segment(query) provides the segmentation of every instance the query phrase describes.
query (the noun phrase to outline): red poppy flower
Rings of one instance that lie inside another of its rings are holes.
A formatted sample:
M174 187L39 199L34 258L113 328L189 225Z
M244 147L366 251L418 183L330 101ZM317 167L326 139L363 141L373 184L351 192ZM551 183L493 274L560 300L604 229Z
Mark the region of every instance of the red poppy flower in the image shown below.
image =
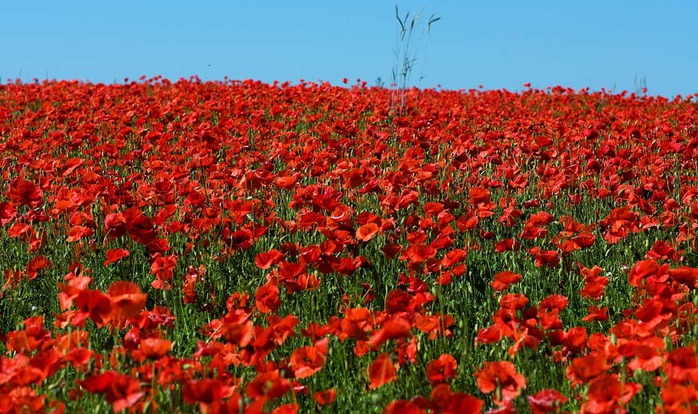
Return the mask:
M453 249L447 253L444 257L441 262L441 266L444 268L448 268L452 266L465 260L467 256L467 252L462 249Z
M160 359L169 353L171 349L172 343L171 341L153 337L154 338L146 338L141 340L139 350L142 355L146 358L154 360Z
M473 212L471 212L466 215L459 217L456 221L456 226L460 232L468 232L473 230L478 227L479 220L478 216Z
M457 374L457 363L454 357L449 354L442 354L439 358L430 362L427 367L427 379L433 387L436 384L449 382L455 378Z
M91 376L80 382L81 386L89 392L104 394L108 402L112 404L115 412L121 411L128 408L132 407L142 399L145 393L141 391L140 381L127 375L123 375L112 371L108 371L101 374Z
M381 248L381 250L386 257L386 258L391 259L395 257L401 252L402 248L403 247L397 244L387 244Z
M529 302L529 300L524 294L518 293L511 293L503 296L502 297L499 302L502 309L506 309L517 310L524 309Z
M169 282L172 278L174 270L177 264L177 257L173 255L163 256L159 253L155 253L153 256L151 266L151 274L155 275L156 279L151 284L154 288L164 290L170 290L173 285Z
M526 388L526 380L524 376L516 372L516 368L511 362L505 361L500 361L496 362L486 362L481 370L475 374L478 388L482 393L489 394L498 389L501 397L500 401L513 399L518 396L522 388Z
M621 384L621 382L617 375L604 374L591 380L587 392L587 400L582 406L582 411L590 413L604 413L617 412L621 411L621 407L629 402L632 397L643 387L639 384L625 381Z
M16 217L17 211L14 205L10 203L4 202L0 202L0 226L3 226L9 223Z
M93 229L85 226L78 225L70 228L67 233L68 235L67 242L71 243L76 242L82 239L90 236L94 233Z
M345 317L338 321L338 332L336 333L340 340L343 340L349 337L361 340L366 340L367 336L366 331L370 331L372 328L372 323L373 319L371 311L365 308L350 308L345 310Z
M569 300L565 296L558 294L553 294L543 299L540 303L539 308L548 310L552 309L561 310L568 306Z
M129 236L135 241L144 245L147 245L155 240L156 236L154 227L152 221L139 210L133 206L122 213Z
M313 393L312 397L316 402L322 406L332 404L336 397L336 390L333 388Z
M559 412L561 405L567 402L569 399L558 391L553 389L546 389L528 397L527 400L533 414L547 414Z
M26 273L30 280L36 279L38 270L44 269L50 266L52 264L44 255L40 255L35 257L30 260L26 267Z
M692 347L683 347L672 350L668 353L666 362L663 368L670 380L674 383L682 383L689 382L698 383L698 356Z
M382 353L368 366L369 388L371 389L375 389L383 385L394 381L397 377L395 366L388 354Z
M299 410L298 404L292 403L287 403L289 404L284 404L277 407L271 411L271 414L294 414L298 413L298 408Z
M645 257L646 259L659 260L667 260L678 261L679 258L675 249L669 245L666 241L662 240L657 240L654 244L651 250L648 251Z
M495 252L502 253L508 251L518 251L521 246L519 241L510 237L499 242L495 243Z
M284 254L279 251L275 249L265 252L259 253L255 258L255 263L259 269L265 270L279 263L284 258Z
M16 386L11 388L5 393L3 393L3 397L0 401L0 408L5 412L47 412L46 408L52 407L46 404L46 396L38 394L36 390L28 386ZM65 409L65 404L51 404L57 413L62 413Z
M188 380L182 387L182 395L185 403L192 404L199 402L209 404L222 399L225 388L224 384L219 379L201 379L197 380Z
M66 352L64 357L67 362L74 368L79 370L86 369L95 354L95 352L86 348L72 348Z
M478 331L478 334L475 340L475 344L490 344L499 342L503 338L503 334L501 329L498 326L494 325L487 328L483 328Z
M277 187L283 189L287 189L291 188L297 183L298 179L298 177L294 176L279 176L275 178L274 183Z
M400 317L393 317L384 322L382 327L372 333L370 338L369 343L373 349L376 349L388 341L400 338L408 337L410 334L412 325L407 319Z
M326 358L326 352L323 352L319 349L313 346L307 346L296 349L291 356L290 360L290 364L296 378L306 378L312 376L324 366Z
M494 277L494 280L490 283L491 287L496 291L502 291L508 289L512 285L519 282L521 279L521 274L516 273L509 271L498 272Z
M560 254L556 251L542 250L538 247L534 247L529 249L529 253L534 257L535 261L535 265L538 267L544 266L555 267L559 265L560 261Z
M631 286L639 287L642 286L644 279L655 274L659 271L660 267L655 260L645 260L636 263L633 267L629 274L629 282Z
M395 289L386 294L385 306L385 310L390 313L405 312L409 312L413 310L413 296L403 290L399 289Z
M117 238L127 233L127 229L126 220L122 213L110 213L105 216L105 226L107 233L110 238Z
M489 203L491 200L491 195L490 191L485 188L481 187L475 187L469 190L469 194L470 202L475 205L482 203Z
M79 311L75 318L73 318L72 323L75 326L81 326L84 320L89 317L99 327L103 326L109 322L112 311L112 302L109 296L105 295L98 291L94 290L82 290L78 293L74 303Z
M278 286L272 283L267 283L267 284L260 286L255 293L255 304L258 310L263 313L269 313L274 312L281 306L281 302L279 298L279 290Z
M251 342L254 331L254 326L252 321L248 321L239 323L233 322L228 322L224 320L220 328L221 337L226 341L242 348L247 346Z
M419 243L410 246L404 253L405 258L412 264L420 264L431 258L435 257L437 252L433 247L423 244Z
M477 414L482 413L482 409L484 405L483 401L471 395L459 392L453 392L448 384L440 384L435 386L430 395L431 404L438 412L446 414Z
M698 268L694 268L682 266L681 267L669 270L669 276L678 282L686 285L694 289L698 289Z
M18 205L26 205L32 208L38 207L43 202L43 191L33 183L20 177L11 181L9 187L8 197L11 202Z
M679 414L692 412L691 410L695 411L696 403L698 400L698 393L693 385L683 385L668 383L669 384L664 384L661 390L661 396L663 404L664 413L674 413Z
M145 305L147 295L142 293L140 289L135 283L126 281L117 281L112 284L107 291L107 295L111 301L111 317L119 323L138 315Z
M387 405L383 411L383 414L425 414L428 412L416 403L412 401L396 400L398 401L393 401Z
M585 283L582 289L579 293L583 297L589 299L593 299L598 300L603 296L605 288L608 283L608 277L593 276L585 277Z
M566 374L568 379L574 383L585 383L594 378L602 374L608 370L609 366L604 355L598 352L593 352L587 355L577 358L573 360L571 365L567 367Z
M367 242L373 238L380 230L379 225L373 222L368 223L361 226L356 230L355 235L356 239L365 242Z
M627 366L633 371L640 369L647 372L651 372L656 370L663 364L664 360L663 354L664 350L664 341L658 337L651 337L641 341L630 341L620 345L617 352L630 361Z
M608 312L608 307L598 307L593 305L589 305L588 312L587 316L583 317L582 320L586 322L599 321L605 321L609 319L607 312Z
M12 238L17 238L31 233L33 228L30 224L23 223L19 222L15 222L7 231L9 236Z
M260 373L248 384L245 390L248 396L254 398L259 398L263 397L271 399L280 398L290 390L291 390L291 382L281 376L278 370L274 370Z
M28 317L23 323L26 329L8 333L5 340L7 347L10 351L16 351L22 353L30 353L43 347L51 341L51 336L43 327L43 316ZM7 369L4 365L0 365L1 373ZM0 359L0 364L10 360ZM7 381L12 377L6 377Z
M596 240L596 236L591 233L587 232L583 232L569 239L581 248L588 248L594 245Z
M668 325L670 321L676 312L676 303L670 300L664 299L650 299L644 301L644 304L636 309L634 313L636 318L642 323L641 328L649 331L659 330Z
M604 234L604 238L608 244L614 244L620 242L631 234L632 230L636 229L638 227L633 223L629 222L626 220L616 220L611 222L609 227Z
M108 266L109 264L114 263L125 257L129 257L130 255L129 251L125 249L121 249L119 248L117 249L111 249L107 252L107 256L106 254L107 259L104 263L104 266Z

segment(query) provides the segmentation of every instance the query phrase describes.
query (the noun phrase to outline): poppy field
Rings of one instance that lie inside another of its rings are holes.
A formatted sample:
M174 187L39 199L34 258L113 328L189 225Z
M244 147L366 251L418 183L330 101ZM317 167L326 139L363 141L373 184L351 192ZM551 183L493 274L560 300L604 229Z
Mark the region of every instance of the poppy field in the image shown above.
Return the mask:
M361 84L343 88L324 83L203 82L196 78L174 82L160 78L110 85L65 81L0 84L0 413L32 412L377 413L698 413L698 105L696 100L559 88L485 91L393 90Z

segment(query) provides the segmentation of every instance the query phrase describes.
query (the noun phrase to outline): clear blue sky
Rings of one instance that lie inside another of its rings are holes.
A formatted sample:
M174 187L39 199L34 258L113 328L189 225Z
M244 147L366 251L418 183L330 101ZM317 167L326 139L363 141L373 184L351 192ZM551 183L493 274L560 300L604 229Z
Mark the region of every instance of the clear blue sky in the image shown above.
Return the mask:
M379 76L389 85L395 60L396 24L393 1L184 1L32 1L5 1L0 8L0 75L3 83L10 79L77 79L108 83L148 76L162 75L172 80L197 75L203 79L236 79L328 81L338 85L345 76L353 84L358 77L372 86ZM441 18L421 42L413 42L416 60L411 85L452 89L478 88L520 90L526 81L539 88L558 85L580 88L634 90L644 76L650 93L669 96L698 93L698 2L693 0L577 1L396 1L402 14L424 9L425 18L434 13Z

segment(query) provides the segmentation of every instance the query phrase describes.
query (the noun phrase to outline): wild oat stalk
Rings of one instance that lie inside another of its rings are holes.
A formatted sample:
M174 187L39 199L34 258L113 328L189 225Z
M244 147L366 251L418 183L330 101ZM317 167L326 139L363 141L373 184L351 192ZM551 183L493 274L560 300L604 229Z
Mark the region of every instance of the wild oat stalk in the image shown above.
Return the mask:
M395 4L395 16L398 23L398 27L394 52L395 58L395 63L392 70L392 84L395 89L392 99L392 106L394 110L397 107L399 113L403 113L406 102L406 92L424 37L429 35L432 24L442 19L433 14L429 17L426 23L426 27L421 29L416 45L413 45L415 33L422 24L424 8L411 17L408 11L402 19L399 13L398 6ZM425 76L421 75L420 81Z

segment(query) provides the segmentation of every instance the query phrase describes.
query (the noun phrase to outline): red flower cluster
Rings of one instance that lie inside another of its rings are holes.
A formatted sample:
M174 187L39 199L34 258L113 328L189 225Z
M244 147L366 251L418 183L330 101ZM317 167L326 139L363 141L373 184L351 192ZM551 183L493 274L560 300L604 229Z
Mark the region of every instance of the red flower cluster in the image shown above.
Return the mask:
M116 411L168 410L162 404L187 404L209 413L293 413L352 403L351 389L384 402L384 413L509 413L524 405L535 413L573 412L604 413L630 412L644 401L657 413L696 413L698 366L695 347L698 232L698 112L695 101L557 88L521 92L408 90L406 110L396 115L390 91L358 85L348 89L313 83L269 85L254 81L234 82L169 81L159 78L112 86L69 82L0 85L0 239L5 250L0 291L0 412L71 410L86 393L98 395Z

